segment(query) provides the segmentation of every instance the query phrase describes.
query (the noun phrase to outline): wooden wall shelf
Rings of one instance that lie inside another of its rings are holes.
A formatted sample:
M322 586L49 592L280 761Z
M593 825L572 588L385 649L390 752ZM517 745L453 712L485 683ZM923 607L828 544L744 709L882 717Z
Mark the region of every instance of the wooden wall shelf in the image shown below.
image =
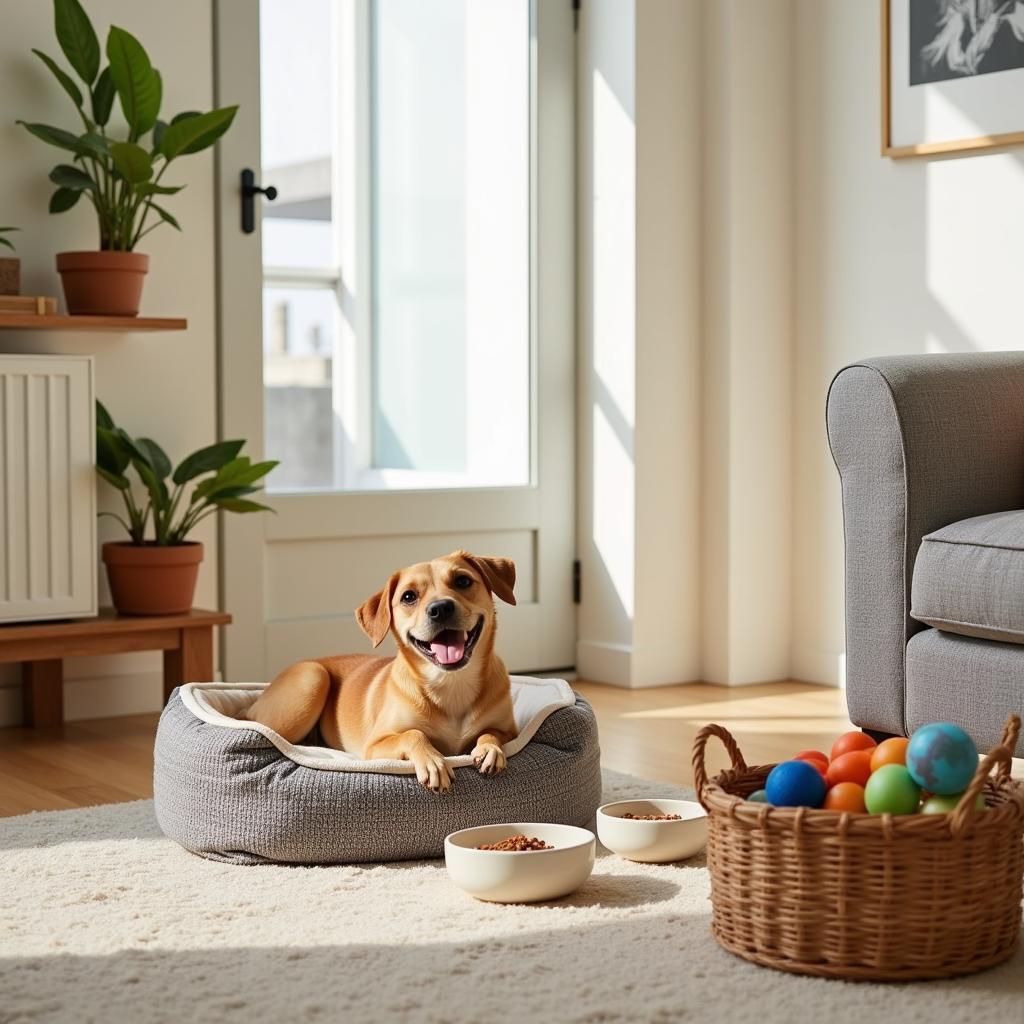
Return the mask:
M186 318L162 317L136 317L69 315L45 315L10 313L0 313L0 329L68 331L121 332L174 331L187 329Z

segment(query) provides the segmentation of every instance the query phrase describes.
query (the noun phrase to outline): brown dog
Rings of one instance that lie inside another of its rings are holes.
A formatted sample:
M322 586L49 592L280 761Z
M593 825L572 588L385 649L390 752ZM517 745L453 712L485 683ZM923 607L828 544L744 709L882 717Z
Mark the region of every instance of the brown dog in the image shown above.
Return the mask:
M356 610L357 621L376 647L391 630L399 647L396 658L379 658L368 655L341 655L296 663L279 674L248 711L246 718L267 725L291 742L299 742L318 725L325 744L369 758L393 758L412 761L419 782L431 790L448 790L454 775L443 756L470 752L481 773L492 774L503 770L507 762L501 747L516 735L508 672L494 650L496 615L492 594L514 606L515 564L509 559L479 557L460 551L433 561L414 565L393 574L383 589Z

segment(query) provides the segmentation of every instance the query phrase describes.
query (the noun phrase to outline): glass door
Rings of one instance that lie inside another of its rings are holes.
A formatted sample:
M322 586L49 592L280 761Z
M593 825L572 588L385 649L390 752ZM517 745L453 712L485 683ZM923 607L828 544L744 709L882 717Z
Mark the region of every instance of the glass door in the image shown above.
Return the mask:
M227 604L237 618L227 637L227 670L265 677L295 659L366 647L351 613L397 567L459 547L517 559L520 605L503 613L500 650L515 668L555 668L572 664L575 640L571 585L573 546L573 50L571 6L546 0L302 0L218 0L218 24L233 23L230 40L220 31L219 94L240 101L242 125L220 150L222 258L222 396L225 435L256 437L269 458L281 460L267 487L277 515L260 524L225 522L223 574ZM276 196L263 202L251 236L237 227L237 181L245 166Z

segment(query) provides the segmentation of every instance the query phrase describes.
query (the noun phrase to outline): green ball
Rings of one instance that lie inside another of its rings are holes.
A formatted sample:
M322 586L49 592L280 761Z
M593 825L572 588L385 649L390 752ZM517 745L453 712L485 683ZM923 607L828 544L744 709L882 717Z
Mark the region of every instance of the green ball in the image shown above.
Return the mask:
M920 811L924 814L934 814L949 813L956 809L964 793L946 795L933 795L923 802ZM984 796L979 794L975 802L976 811L986 811Z
M887 764L876 770L870 777L865 788L865 808L871 814L887 813L895 815L905 815L917 813L921 789L913 779L905 766L897 764Z
M747 798L748 802L768 803L767 796L765 789L760 789L750 794Z

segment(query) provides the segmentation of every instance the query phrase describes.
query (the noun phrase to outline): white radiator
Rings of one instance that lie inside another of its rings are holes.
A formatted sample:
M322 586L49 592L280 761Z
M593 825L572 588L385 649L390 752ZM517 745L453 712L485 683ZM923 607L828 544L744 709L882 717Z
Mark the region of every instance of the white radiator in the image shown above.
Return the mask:
M0 621L22 621L89 616L97 614L97 559L94 455L96 438L92 357L0 355Z

